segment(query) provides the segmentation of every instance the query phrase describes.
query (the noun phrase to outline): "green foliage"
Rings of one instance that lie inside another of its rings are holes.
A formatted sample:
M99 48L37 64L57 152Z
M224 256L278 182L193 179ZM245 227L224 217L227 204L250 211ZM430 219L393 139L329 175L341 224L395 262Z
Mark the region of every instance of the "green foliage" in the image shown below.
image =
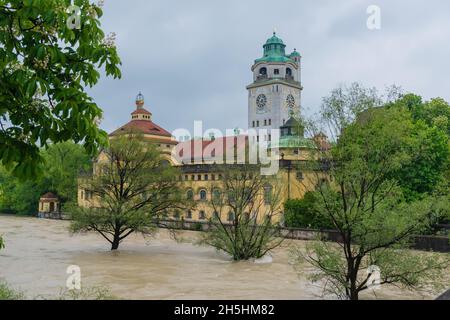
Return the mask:
M397 179L404 192L407 199L410 200L418 199L424 194L435 192L445 194L450 191L450 186L447 184L450 177L450 146L449 142L450 134L450 105L442 99L438 98L427 102L422 102L422 97L412 94L408 94L400 99L388 105L388 107L400 110L408 110L411 115L411 121L415 124L409 136L410 140L407 143L408 153L413 155L410 162L393 174L393 178Z
M24 299L24 294L9 287L5 282L1 281L0 282L0 300L20 300Z
M333 228L333 224L328 217L323 215L318 209L317 211L316 204L319 199L317 199L318 195L313 192L307 192L302 199L292 199L285 202L284 207L284 220L286 227L295 228L327 229Z
M77 198L77 178L80 171L89 171L91 167L91 162L89 157L82 146L71 142L64 142L59 144L49 146L47 150L41 149L41 156L44 160L43 168L44 166L43 174L34 179L24 180L16 177L6 170L4 167L0 166L0 211L6 213L29 214L33 214L37 211L39 198L43 194L49 191L56 193L60 197L63 202L76 202Z
M446 133L446 135L450 137L450 106L448 102L441 98L434 98L429 101L423 102L422 97L412 94L406 94L400 99L394 102L393 106L404 106L408 108L412 115L414 121L422 120L430 127L435 127L441 130Z
M312 276L313 281L324 280L325 290L341 297L354 300L358 299L361 292L370 288L370 267L375 265L381 269L381 284L394 284L410 289L418 290L436 285L443 281L446 269L450 263L450 255L438 255L434 257L422 256L418 258L416 253L409 250L415 235L426 232L431 229L436 222L448 215L448 207L441 197L422 195L417 199L410 197L408 202L404 201L405 191L408 187L417 192L425 192L443 171L444 160L448 155L444 149L444 138L440 131L427 125L422 120L414 121L410 111L404 105L391 108L372 106L364 109L350 122L338 130L340 134L336 144L332 147L331 152L323 151L319 158L327 164L329 179L323 182L318 176L317 191L318 195L317 210L328 216L342 239L342 244L333 244L320 241L310 244L305 251L297 252L296 256L314 266L316 271ZM402 170L421 170L426 172L413 172L409 178L415 179L420 188L413 183L407 184L400 179L407 180L409 173ZM340 124L339 114L328 113L332 117L326 120L329 125ZM365 105L365 99L353 101L356 105Z
M78 188L77 179L81 171L82 172L89 172L92 167L91 161L89 156L80 145L69 142L65 142L55 145L51 145L43 154L45 162L45 170L44 174L49 183L48 185L48 189L54 191L60 197L63 202L76 202L77 188Z
M282 240L280 236L280 226L275 220L281 213L280 190L275 181L260 174L259 166L243 165L236 168L225 166L219 170L222 176L220 189L215 185L216 190L224 190L215 193L209 204L215 213L210 220L210 228L202 236L202 243L213 247L228 254L236 261L262 257L281 244Z
M153 232L159 218L165 216L167 212L173 210L186 209L189 203L182 194L177 182L179 173L177 168L165 165L164 160L159 150L154 144L150 144L139 136L122 136L111 141L110 147L102 152L101 157L95 168L93 177L84 181L82 185L84 191L92 194L93 198L88 208L74 206L70 209L72 216L71 228L72 232L83 232L90 231L97 232L105 238L111 245L111 250L116 250L124 239L133 233L149 234Z
M65 289L61 290L60 294L56 297L52 297L42 298L45 300L92 300L117 300L119 299L110 292L109 288L101 286L96 286L92 287L84 287L80 290L72 289L74 290Z
M43 170L43 159L38 146L46 147L51 143L57 143L70 140L82 143L89 154L93 155L100 145L107 145L107 134L98 128L96 124L102 115L102 111L85 91L86 86L93 87L100 78L99 68L105 70L107 76L120 77L120 61L115 46L105 39L105 35L99 26L103 10L86 0L77 0L76 4L81 10L81 25L79 29L72 29L66 23L73 13L68 11L71 1L65 0L0 0L0 80L0 159L4 166L16 176L24 178L36 177Z

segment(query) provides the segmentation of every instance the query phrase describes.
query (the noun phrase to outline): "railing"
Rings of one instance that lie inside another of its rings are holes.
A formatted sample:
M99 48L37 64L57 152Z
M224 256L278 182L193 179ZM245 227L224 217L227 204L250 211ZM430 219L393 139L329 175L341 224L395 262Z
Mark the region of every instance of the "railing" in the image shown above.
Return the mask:
M284 81L292 83L299 84L299 82L295 80L295 78L291 75L282 76L278 75L279 76L275 75L271 77L270 77L267 75L258 75L255 82L262 82L267 80L276 79L284 80Z

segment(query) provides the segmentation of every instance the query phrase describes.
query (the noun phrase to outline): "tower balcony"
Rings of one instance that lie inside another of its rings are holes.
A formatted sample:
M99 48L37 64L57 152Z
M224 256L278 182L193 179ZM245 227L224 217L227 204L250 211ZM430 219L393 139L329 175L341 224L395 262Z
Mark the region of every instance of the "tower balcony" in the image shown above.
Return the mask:
M290 75L280 76L282 75L275 75L270 77L266 74L264 75L258 75L256 78L255 83L264 82L270 80L280 80L285 81L290 83L299 84L299 82L295 80L294 76Z

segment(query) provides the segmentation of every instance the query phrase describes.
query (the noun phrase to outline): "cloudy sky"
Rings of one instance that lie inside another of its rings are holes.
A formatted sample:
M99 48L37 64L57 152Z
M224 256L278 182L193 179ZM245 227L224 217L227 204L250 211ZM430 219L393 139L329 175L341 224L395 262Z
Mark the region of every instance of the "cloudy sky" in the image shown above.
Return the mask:
M117 32L117 48L122 59L122 80L104 79L90 92L104 111L103 128L109 132L128 121L134 107L134 98L140 90L145 95L147 108L153 113L153 120L168 130L179 128L192 129L194 120L202 120L207 128L223 128L247 127L247 93L245 88L252 80L251 66L254 60L262 56L262 46L275 28L287 46L288 53L295 48L303 55L302 69L303 93L302 109L310 114L318 110L322 99L336 86L358 81L367 86L375 86L381 89L390 84L400 85L405 91L418 93L427 99L439 96L450 101L450 0L398 0L394 1L356 0L329 1L281 0L276 1L254 0L177 0L130 0L126 1L106 0L102 21L105 32ZM366 12L368 5L378 5L381 9L381 29L370 31L366 25L368 16Z

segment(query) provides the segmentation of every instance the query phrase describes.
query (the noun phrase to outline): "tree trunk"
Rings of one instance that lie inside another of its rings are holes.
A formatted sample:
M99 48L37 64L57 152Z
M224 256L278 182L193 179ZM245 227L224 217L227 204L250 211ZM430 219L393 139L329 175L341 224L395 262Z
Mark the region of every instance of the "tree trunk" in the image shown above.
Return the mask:
M354 290L352 290L350 294L350 300L359 300L359 295L358 291Z
M350 300L359 300L359 292L357 289L357 271L355 271L353 270L351 275L350 278Z
M119 236L120 235L115 235L112 244L111 242L112 247L111 245L111 251L116 250L119 248L120 241Z

